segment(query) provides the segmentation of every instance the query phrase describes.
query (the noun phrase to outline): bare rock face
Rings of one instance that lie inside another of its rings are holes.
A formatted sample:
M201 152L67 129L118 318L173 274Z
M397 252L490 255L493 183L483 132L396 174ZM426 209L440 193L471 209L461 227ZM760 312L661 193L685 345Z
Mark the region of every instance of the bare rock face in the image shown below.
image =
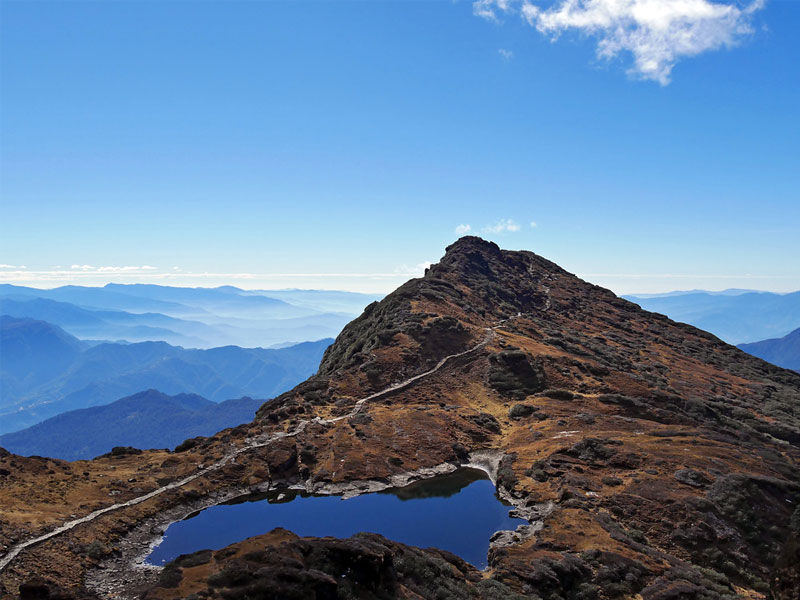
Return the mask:
M263 598L336 600L342 598L382 599L389 598L505 598L512 600L524 598L501 583L484 579L476 569L453 554L435 549L422 550L394 542L375 534L359 534L344 540L329 538L299 538L287 530L277 529L267 534L251 538L214 553L206 551L180 557L163 570L160 583L144 595L144 600L164 600L184 597L183 590L192 589L197 598L236 600Z
M57 584L79 589L97 561L75 551L95 539L113 549L140 523L181 507L190 491L193 501L265 483L344 489L353 482L380 481L445 464L464 464L482 452L497 457L495 479L500 493L531 519L530 529L501 535L491 550L485 580L450 556L412 549L369 536L344 540L299 540L284 533L232 554L214 553L209 561L192 566L180 560L165 570L160 587L148 591L150 598L187 597L194 585L215 597L286 597L327 597L490 598L537 597L545 600L627 598L658 599L797 598L797 532L789 526L800 500L800 375L756 359L702 331L644 310L530 252L504 250L477 237L460 238L422 278L409 281L347 326L326 353L317 375L261 407L253 423L200 440L178 453L155 451L66 465L0 454L3 484L0 488L0 540L9 545L110 503L107 480L137 479L121 495L149 491L161 482L178 481L219 460L225 464L141 504L120 509L24 552L0 576L0 584L15 592L25 576L46 563ZM341 577L342 564L362 564L363 578ZM425 588L432 574L445 588Z
M49 580L39 576L34 576L22 583L19 587L19 594L20 600L97 600L96 595L80 590L66 590Z

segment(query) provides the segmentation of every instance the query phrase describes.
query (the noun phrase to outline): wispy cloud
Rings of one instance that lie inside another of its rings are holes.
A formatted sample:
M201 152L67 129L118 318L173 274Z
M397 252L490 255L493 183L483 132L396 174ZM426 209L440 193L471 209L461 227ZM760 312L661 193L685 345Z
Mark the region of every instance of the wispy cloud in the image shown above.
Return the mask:
M4 264L0 264L0 269L25 269L28 268L24 265L16 265Z
M758 288L782 293L796 291L800 285L800 275L779 275L742 273L734 274L707 273L703 274L689 273L582 273L578 272L578 276L591 282L611 289L618 294L663 293L675 290L699 289L718 290L733 288Z
M752 33L752 15L764 6L766 0L753 0L745 6L738 2L714 2L710 0L556 0L544 8L532 0L476 0L473 4L473 13L492 21L499 21L500 16L518 14L530 25L555 40L564 32L574 30L597 38L597 55L607 60L625 52L632 54L634 64L628 72L640 78L656 81L663 85L669 84L672 69L678 60L737 44L743 36Z
M404 264L399 266L395 270L395 275L402 276L422 276L425 270L431 266L432 262L428 261L424 261L426 262L419 263L413 266L409 266Z
M499 21L497 14L499 12L508 12L511 10L514 0L477 0L473 2L473 10L474 14L488 20L495 21Z
M468 224L459 224L455 229L455 233L460 236L468 234L472 229L470 225Z
M582 277L599 277L625 279L735 279L749 279L753 280L766 279L797 279L797 275L787 275L753 274L749 273L739 274L695 274L673 273L579 273L578 275Z
M513 51L507 49L501 48L498 51L498 52L502 59L507 62L511 60L514 56L514 55Z
M511 219L500 219L494 224L484 227L482 231L489 234L494 234L510 232L516 232L521 229L520 225Z
M211 272L177 271L173 269L163 271L154 267L143 270L118 268L111 270L99 266L92 270L76 269L24 270L0 270L0 282L13 283L24 281L33 282L98 281L176 281L184 279L189 280L258 280L306 278L323 279L400 279L422 274L432 263L424 262L415 265L400 265L390 272L339 272L317 273L312 272L292 273Z
M71 271L76 271L84 273L97 274L120 273L133 273L153 271L157 270L157 268L149 265L135 266L99 266L74 264L70 266Z
M387 293L409 278L421 276L430 263L422 262L415 265L401 265L384 272L334 272L322 273L304 272L282 273L230 272L196 272L185 270L176 271L172 268L137 271L98 272L68 269L30 270L17 269L13 270L0 269L0 282L45 287L69 284L96 286L111 282L122 283L153 283L186 286L211 286L233 284L246 289L271 289L294 288L321 289L343 289L373 293ZM715 274L647 273L581 273L581 277L610 288L619 293L650 293L697 287L709 288L752 287L754 280L761 287L775 291L792 291L798 289L799 275L734 274L730 275Z

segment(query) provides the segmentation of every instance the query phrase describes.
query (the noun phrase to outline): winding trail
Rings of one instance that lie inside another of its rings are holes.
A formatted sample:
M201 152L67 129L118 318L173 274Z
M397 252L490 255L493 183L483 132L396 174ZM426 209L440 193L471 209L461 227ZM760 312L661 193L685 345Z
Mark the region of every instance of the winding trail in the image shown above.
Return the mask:
M483 340L465 351L445 356L431 369L358 400L350 412L339 417L324 419L318 417L308 420L302 420L293 431L276 433L264 438L251 438L246 445L233 451L214 463L188 476L160 487L144 495L94 511L80 518L67 522L47 533L30 539L13 546L0 560L0 573L24 550L69 531L78 526L92 521L98 517L119 509L136 505L166 492L183 486L209 473L219 469L241 454L257 448L268 446L278 440L296 436L305 430L309 423L332 424L351 417L359 413L366 403L406 388L438 371L449 361L472 353L486 346L496 335L495 331L509 321L522 316L522 312L505 319L486 329L486 334Z

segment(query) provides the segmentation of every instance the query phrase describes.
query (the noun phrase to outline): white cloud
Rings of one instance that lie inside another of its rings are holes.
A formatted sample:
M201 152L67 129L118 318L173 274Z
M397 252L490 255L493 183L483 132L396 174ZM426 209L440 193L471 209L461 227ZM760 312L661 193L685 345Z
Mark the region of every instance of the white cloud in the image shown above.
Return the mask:
M514 0L477 0L473 2L473 10L474 14L492 21L498 21L496 11L508 12L511 8L511 5Z
M404 265L406 264L401 265L395 269L395 274L405 276L422 276L425 270L430 267L433 263L426 261L413 266Z
M123 270L107 271L72 269L59 269L20 271L0 270L0 283L8 283L38 287L49 287L68 284L101 286L110 282L125 283L154 283L163 285L204 286L231 285L252 289L274 289L293 288L316 289L343 289L352 291L388 293L410 278L422 276L431 263L424 262L414 265L401 265L392 271L376 272L332 272L324 273L304 272L282 273L217 272L176 271L172 269L163 270Z
M469 224L459 224L455 229L455 233L460 236L465 235L470 232L472 228Z
M511 219L500 219L495 223L483 228L484 233L494 234L510 232L516 232L521 229L520 225Z
M16 265L4 264L0 264L0 269L25 269L28 268L24 265Z
M537 228L538 226L537 222L533 221L530 222L530 227L533 228Z
M511 60L514 56L514 55L513 51L507 49L501 48L498 51L498 52L503 60L507 62Z
M137 266L103 266L97 267L85 264L83 265L74 264L69 268L74 271L79 271L85 273L99 274L116 273L134 273L158 270L156 267L147 265Z
M292 288L315 289L343 289L353 291L388 293L408 278L421 276L430 263L423 262L413 266L402 265L392 271L319 273L307 272L279 273L223 272L200 272L164 270L126 271L102 273L69 269L33 270L20 271L0 270L0 283L11 283L36 287L50 287L67 284L101 286L111 281L121 283L137 283L150 282L164 285L199 286L235 285L248 289L275 289ZM580 276L621 293L661 292L676 289L740 287L751 288L756 280L759 288L788 292L798 290L799 275L761 275L743 274L723 275L713 274L707 275L612 273L587 273Z
M663 85L669 83L672 69L678 60L712 50L735 45L743 36L752 32L751 19L753 13L763 8L765 0L753 0L746 6L728 1L696 0L555 0L544 9L532 0L478 0L473 3L474 14L496 22L500 13L518 13L530 25L555 40L563 32L573 30L597 37L597 55L608 60L626 51L632 55L634 63L629 72L640 78L654 80Z

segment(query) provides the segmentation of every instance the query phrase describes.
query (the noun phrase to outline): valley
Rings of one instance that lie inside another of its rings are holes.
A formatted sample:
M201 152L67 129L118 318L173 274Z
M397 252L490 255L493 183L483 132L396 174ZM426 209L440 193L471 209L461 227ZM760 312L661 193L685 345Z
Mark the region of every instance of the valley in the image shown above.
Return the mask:
M89 344L69 334L57 326L47 322L2 316L0 320L0 350L4 357L0 373L0 434L18 431L69 411L106 405L142 391L155 388L168 395L184 393L196 394L215 402L248 396L268 398L294 386L314 372L325 349L333 341L329 339L290 345L280 349L242 348L233 346L205 349L186 349L158 341L131 343L107 343Z

